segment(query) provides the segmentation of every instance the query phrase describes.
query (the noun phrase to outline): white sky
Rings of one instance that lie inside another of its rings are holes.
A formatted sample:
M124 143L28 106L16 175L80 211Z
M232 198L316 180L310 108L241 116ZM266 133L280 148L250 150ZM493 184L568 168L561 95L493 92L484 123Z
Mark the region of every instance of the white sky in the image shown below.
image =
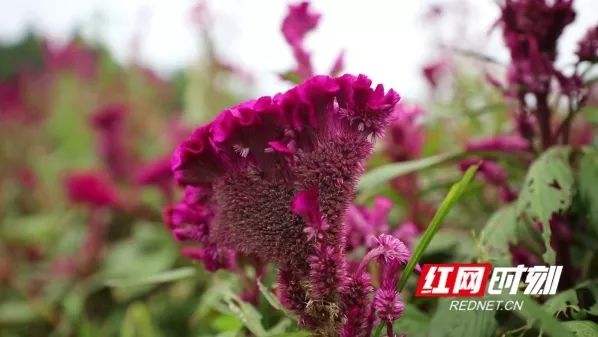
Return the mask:
M433 36L441 35L444 43L491 54L507 60L498 32L487 36L487 31L499 14L494 0L312 0L312 7L323 15L318 29L309 36L307 42L317 70L324 72L328 70L337 53L343 48L346 52L346 72L365 73L373 79L397 90L405 97L421 97L426 86L420 75L421 66L438 51L433 47L439 40ZM191 0L0 0L0 39L9 40L22 35L29 27L62 41L78 26L86 36L93 36L104 41L120 60L125 61L130 57L133 36L140 36L140 59L146 64L164 73L193 62L200 55L197 31L190 19L190 10L195 2ZM271 0L213 0L208 2L216 22L217 51L228 61L241 66L253 74L257 81L256 94L267 94L284 89L284 84L277 80L276 73L291 68L293 61L290 50L281 35L279 28L289 1ZM598 0L575 0L578 13L576 23L566 31L560 48L570 51L589 26L598 23ZM436 24L421 19L432 3L448 5L449 15Z

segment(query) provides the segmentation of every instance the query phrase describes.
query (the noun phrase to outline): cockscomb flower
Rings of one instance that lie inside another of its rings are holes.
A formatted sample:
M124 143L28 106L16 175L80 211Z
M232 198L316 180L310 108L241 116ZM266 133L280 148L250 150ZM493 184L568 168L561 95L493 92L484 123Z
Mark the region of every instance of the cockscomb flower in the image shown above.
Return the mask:
M598 61L598 25L589 29L585 35L578 43L578 47L576 53L580 61L585 61L594 63Z
M215 212L209 235L220 245L238 250L243 253L254 254L269 261L304 265L308 252L306 248L305 221L291 210L292 201L298 192L318 188L320 212L329 227L330 240L339 240L345 210L352 199L355 184L372 149L372 138L382 132L399 97L393 90L385 92L381 84L372 90L370 80L365 76L344 75L340 77L317 76L286 92L272 97L265 96L223 111L214 121L197 129L190 138L179 146L172 161L175 178L182 186L211 186L213 194L209 201Z
M381 84L372 89L370 80L365 76L344 75L340 77L316 76L284 93L258 98L223 111L210 123L199 128L178 147L171 161L176 181L183 186L202 189L209 192L194 202L187 202L166 212L175 236L182 230L192 232L182 237L193 240L194 230L203 229L200 242L204 247L213 245L220 249L229 249L243 255L254 256L266 262L278 262L281 272L279 282L281 301L298 314L303 325L321 334L338 330L343 314L342 295L348 282L345 249L344 227L345 213L353 198L355 186L373 146L373 140L382 133L399 98L393 90L385 91ZM181 222L188 209L206 209L211 212L207 216L191 215L192 224Z
M98 151L101 158L109 170L113 178L118 179L122 179L127 177L129 172L127 153L125 145L125 137L124 120L127 108L123 105L115 104L105 106L99 109L92 115L91 122L98 135Z
M86 172L84 173L73 173L66 177L65 184L67 193L70 200L75 203L87 204L93 207L99 207L116 206L118 203L116 188L112 184L112 183L98 174Z

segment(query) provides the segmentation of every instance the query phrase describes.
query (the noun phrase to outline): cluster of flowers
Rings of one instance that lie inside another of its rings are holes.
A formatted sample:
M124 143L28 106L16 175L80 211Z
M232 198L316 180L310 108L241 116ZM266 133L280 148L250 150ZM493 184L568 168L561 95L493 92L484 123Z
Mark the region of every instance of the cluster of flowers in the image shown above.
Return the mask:
M185 188L185 196L182 202L165 210L166 221L176 239L201 244L201 248L193 246L183 250L190 257L203 261L207 269L234 268L236 255L253 256L264 262L276 262L279 267L278 290L282 303L300 316L300 323L321 335L361 336L373 324L374 314L390 324L401 315L403 306L395 289L398 268L409 260L409 250L397 237L381 234L374 242L368 237L380 231L376 227L353 231L368 213L351 206L356 182L372 149L372 144L389 122L399 97L392 89L386 92L381 84L371 89L371 81L365 76L344 75L340 77L316 76L282 94L261 97L223 111L210 123L199 128L176 149L172 164L176 181ZM368 263L377 257L382 267L382 283L371 300L370 295L373 290L367 268ZM347 259L347 250L368 242L372 248L360 262ZM372 223L380 224L385 221L373 219Z
M573 139L569 139L572 119L587 102L589 84L584 80L584 76L598 59L598 40L597 27L590 28L588 32L580 41L576 52L577 61L571 74L567 75L555 65L558 41L566 27L574 21L576 15L573 6L573 0L506 0L501 6L501 16L496 25L501 28L505 44L510 53L511 61L507 69L506 84L502 84L494 78L489 77L490 82L502 90L508 103L512 103L512 108L516 126L513 134L503 135L470 141L466 146L466 150L473 152L489 151L526 154L535 151L538 145L542 150L557 144L584 145L591 141L592 127L587 123L582 123ZM508 185L506 171L492 159L483 157L469 160L460 163L461 170L465 170L474 163L483 160L477 173L485 182L498 188L501 199L505 202L511 202L517 198L517 192ZM558 115L559 106L550 106L549 101L554 96L567 101L568 111L564 117ZM582 70L584 63L588 63L587 69Z
M576 15L573 6L573 0L506 0L501 8L501 15L498 25L502 30L505 43L510 53L511 61L507 73L507 84L503 89L507 97L512 97L516 103L515 113L517 120L519 134L533 144L534 135L539 134L542 148L547 148L560 142L568 144L571 124L571 119L587 100L587 86L584 77L588 70L583 70L583 64L588 63L590 67L598 61L598 40L597 27L590 28L589 32L580 40L576 53L577 59L573 71L566 74L564 70L558 69L555 64L558 42L565 28L574 21ZM569 110L567 115L557 128L554 128L556 113L549 103L549 98L556 95L561 96L568 101ZM554 84L558 84L558 92L555 92Z

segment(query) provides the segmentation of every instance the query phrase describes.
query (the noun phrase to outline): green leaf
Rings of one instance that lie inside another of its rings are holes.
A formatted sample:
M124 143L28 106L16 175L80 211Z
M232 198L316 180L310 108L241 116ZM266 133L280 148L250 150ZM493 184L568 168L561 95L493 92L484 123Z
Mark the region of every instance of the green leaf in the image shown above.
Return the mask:
M528 223L524 221L520 221L517 216L516 204L510 204L500 209L493 214L480 233L478 240L478 248L480 256L483 260L492 262L496 266L510 266L511 262L510 245L515 244L522 246L539 255L544 251L544 245L540 234Z
M298 320L296 316L282 305L277 297L266 287L262 284L260 280L257 281L257 282L259 290L271 306L277 310L282 311L286 316L291 318L295 320L296 321Z
M29 303L24 301L5 301L0 304L0 325L7 324L11 324L28 323L37 319L38 316Z
M578 177L579 194L582 202L587 210L587 216L592 229L596 233L598 233L598 156L598 152L593 149L589 149L581 159Z
M425 252L426 249L434 237L438 230L440 225L451 209L464 193L476 174L478 167L479 166L475 165L469 168L464 174L461 180L452 186L447 195L440 205L431 222L423 234L403 272L398 283L398 290L401 291L404 287L409 277L412 273L416 265Z
M480 233L479 240L479 247L481 251L481 256L486 260L491 262L497 266L506 266L511 264L511 259L509 245L517 241L516 232L517 234L517 211L514 205L508 205L495 212L490 218Z
M495 311L449 311L449 303L454 299L443 298L438 301L438 308L430 321L427 337L460 337L465 336L488 337L493 336L497 327L497 323L494 317Z
M565 327L574 333L576 337L593 337L598 336L598 325L594 322L586 320L581 321L572 321L564 322Z
M404 334L410 337L414 337L425 336L430 323L431 318L427 315L418 309L414 305L406 304L404 311L400 318L396 322L395 320L394 329L399 335Z
M211 321L211 327L219 332L230 331L238 331L244 324L236 317L232 315L219 315Z
M119 288L111 288L117 299L124 301L148 291L151 289L153 284L157 283L153 276L168 270L173 264L178 256L178 253L174 242L168 237L162 234L163 229L158 224L148 223L138 223L134 225L134 231L133 235L130 239L121 241L111 246L103 262L101 273L103 279L110 280L129 280L140 279L149 283L137 287Z
M233 314L237 316L246 328L257 337L263 337L268 335L266 331L261 322L262 317L260 313L250 304L240 299L235 295L231 295L231 297L226 300L229 308Z
M145 304L138 302L128 306L121 328L120 335L122 337L151 337L155 336L154 328L152 324L152 319L148 309Z
M587 308L580 308L580 301L578 297L578 291L582 289L588 290L584 293L593 295L594 304L598 299L598 280L588 280L577 285L573 288L560 292L553 296L547 299L543 306L546 311L552 315L555 315L566 310L568 308L575 308L578 310L586 310L591 313L594 308L591 307Z
M192 277L196 274L195 268L189 267L184 267L180 268L166 271L147 276L132 278L110 279L105 281L105 284L110 287L126 287L155 284L172 282Z
M551 232L549 222L554 214L567 210L571 204L573 192L574 177L568 161L568 157L571 149L563 147L556 147L550 149L542 154L531 166L525 179L524 185L517 202L517 211L532 223L539 222L542 226L542 237L544 241L545 249L543 256L544 260L550 264L555 264L555 253L550 244Z
M564 325L550 314L533 299L521 294L516 294L514 295L508 294L497 295L504 301L523 301L522 309L513 311L517 315L531 323L535 323L546 335L554 337L574 337L569 330L566 329Z
M365 191L373 189L381 185L394 178L414 172L432 167L459 158L465 154L462 152L450 152L452 153L441 154L421 159L410 161L387 164L376 168L369 171L362 176L357 188L358 191Z
M286 71L288 72L280 73L279 75L281 79L291 82L293 84L299 84L303 81L302 80L301 76L294 71Z

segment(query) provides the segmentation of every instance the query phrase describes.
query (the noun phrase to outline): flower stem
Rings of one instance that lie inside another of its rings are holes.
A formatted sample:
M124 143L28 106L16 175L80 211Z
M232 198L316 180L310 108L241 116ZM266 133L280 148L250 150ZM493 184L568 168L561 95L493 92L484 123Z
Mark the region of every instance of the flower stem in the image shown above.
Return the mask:
M394 337L393 326L392 321L386 321L387 336L390 337Z
M539 124L541 137L542 147L546 149L553 145L550 122L551 118L551 112L547 100L547 93L539 93L535 95L536 99L536 116L538 120Z

